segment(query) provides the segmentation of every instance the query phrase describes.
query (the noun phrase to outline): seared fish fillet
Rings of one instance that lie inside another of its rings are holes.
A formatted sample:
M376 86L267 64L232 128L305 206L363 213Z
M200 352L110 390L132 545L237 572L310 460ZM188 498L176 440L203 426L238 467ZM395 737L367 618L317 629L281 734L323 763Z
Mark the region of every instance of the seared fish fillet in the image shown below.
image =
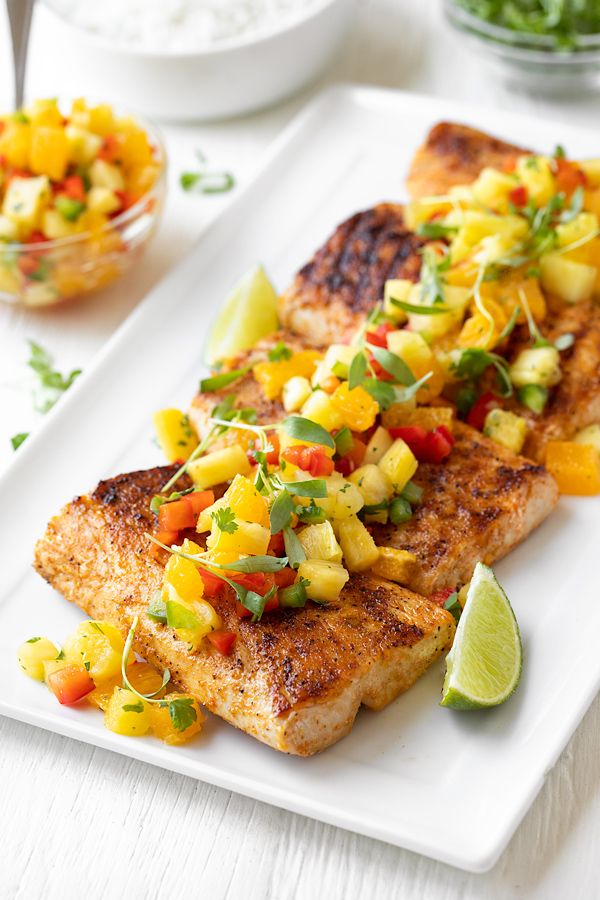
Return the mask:
M376 525L372 530L376 544L410 550L420 562L420 571L411 582L411 588L426 595L443 588L454 588L468 582L478 559L489 565L505 556L548 516L557 502L558 494L554 479L543 467L513 454L468 426L457 421L454 432L456 443L449 457L441 464L420 464L413 481L424 489L423 498L409 522L402 526Z
M291 285L281 298L279 313L283 326L301 336L312 346L321 346L347 341L361 324L376 302L382 298L386 279L398 278L418 279L420 268L419 249L423 242L404 226L402 206L389 203L383 203L356 214L341 224L325 244L299 272Z
M562 381L550 391L550 396L542 416L537 416L514 400L514 411L528 419L529 431L523 450L524 455L541 462L545 460L546 443L550 440L571 440L581 428L600 421L600 306L593 302L582 302L572 305L560 303L553 308L554 301L550 300L548 315L541 328L546 338L553 342L562 334L573 333L575 340L573 346L561 354Z
M414 481L424 488L423 500L410 522L403 526L374 526L373 533L377 544L411 550L417 557L421 568L409 584L410 588L427 596L440 589L464 584L470 578L477 560L490 564L506 555L549 515L557 501L557 489L554 480L544 468L506 450L467 425L457 422L455 428L456 443L449 458L442 464L420 464ZM259 385L249 372L236 386L236 406L256 405L258 421L279 421L286 415L280 403L266 401ZM222 396L199 394L194 399L190 416L201 434L209 431L208 419L215 404Z
M368 575L352 576L337 602L325 608L310 604L305 609L273 612L256 624L237 618L232 600L214 601L226 629L238 634L233 654L226 658L208 644L193 654L166 626L152 622L145 614L151 593L161 585L163 567L149 557L144 531L152 529L153 517L148 508L149 501L174 471L172 466L122 475L100 483L92 495L75 498L51 523L36 548L35 568L51 585L93 617L107 619L125 634L136 614L140 617L135 649L157 668L169 668L175 685L197 696L209 709L243 731L281 751L306 756L318 752L345 736L350 730L361 703L378 710L408 689L451 642L455 628L452 614L408 590Z
M508 143L470 127L450 122L441 122L434 126L428 134L424 143L415 154L406 182L410 196L414 199L426 196L446 194L449 188L456 185L468 184L476 179L482 169L486 167L500 168L510 159L530 151Z

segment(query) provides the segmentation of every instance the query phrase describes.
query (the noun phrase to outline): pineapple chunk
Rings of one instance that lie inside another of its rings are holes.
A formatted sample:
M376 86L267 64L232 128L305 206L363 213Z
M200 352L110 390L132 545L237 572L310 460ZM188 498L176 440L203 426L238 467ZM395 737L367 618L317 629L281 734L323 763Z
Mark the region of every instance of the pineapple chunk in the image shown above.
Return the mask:
M600 455L600 424L593 424L584 428L577 433L573 439L574 442L579 444L588 445L594 447Z
M486 167L481 172L472 186L473 197L478 203L485 207L498 210L502 212L508 210L508 196L517 184L515 177L492 168Z
M312 393L312 388L308 379L302 376L293 376L283 385L282 398L284 409L288 412L295 412L300 409Z
M522 183L527 189L528 196L538 207L545 206L557 191L551 165L548 159L538 156L524 156L517 161L516 173Z
M515 453L520 453L526 438L527 430L527 423L524 418L511 412L500 409L492 409L486 416L483 432L488 437Z
M443 425L451 431L453 431L455 415L454 408L449 406L424 406L411 410L406 410L401 420L398 421L396 427L418 425L429 431Z
M63 117L55 98L34 100L25 110L27 117L32 125L39 126L39 125L60 128L63 122Z
M212 514L229 505L225 498L226 497L221 497L213 504L202 511L198 519L196 530L199 534L200 533L212 530L213 521Z
M56 660L59 654L58 648L48 639L43 637L34 637L25 642L19 647L18 654L18 661L25 674L35 680L44 681L44 663L49 661Z
M415 284L407 279L389 279L385 282L384 291L384 313L392 319L398 324L404 324L407 320L407 316L406 312L392 302L392 298L403 302L409 302L409 296Z
M179 459L187 459L198 444L198 437L186 414L176 408L169 408L158 411L153 414L153 422L158 442L168 462L174 462Z
M85 665L94 682L98 683L118 675L121 669L121 664L124 647L124 641L120 631L113 625L105 621L88 621L81 623L67 639L63 646L63 651L66 662L73 665ZM131 652L128 662L133 663L134 657Z
M4 215L0 215L0 241L17 241L19 236L19 230L16 222Z
M444 289L444 305L449 308L447 312L436 315L423 315L412 313L408 314L408 321L412 332L422 333L430 342L446 334L461 322L471 294L468 288L446 285ZM422 301L421 286L416 285L410 297L410 302L420 306ZM388 337L388 347L392 348Z
M595 214L588 212L582 212L569 222L563 224L559 224L556 228L559 247L564 248L576 242L594 238L598 233L599 223L598 218Z
M333 344L328 349L323 359L317 367L312 377L312 383L313 387L317 387L327 378L333 375L343 378L348 378L349 367L360 348L358 346L343 344Z
M379 557L379 551L372 537L364 525L355 515L339 523L339 537L345 564L349 572L361 572L371 568L377 561Z
M245 556L252 555L266 555L270 539L270 530L256 522L247 522L236 518L231 527L235 526L235 530L231 532L226 530L222 531L213 519L212 531L207 540L207 548L212 551L220 552L225 551Z
M247 522L255 522L267 528L270 526L269 511L267 501L257 490L253 482L243 475L237 474L223 497L221 505L230 507L237 517Z
M100 159L95 159L89 169L89 175L92 186L107 188L112 191L120 191L125 189L125 182L124 177L121 171L117 166Z
M339 564L323 560L312 559L301 562L298 568L298 576L307 580L311 583L306 586L307 597L318 602L332 603L337 600L349 577L347 570Z
M89 107L83 98L79 98L73 101L71 112L71 121L78 126L103 137L106 136L115 130L115 122L111 105L103 104L93 107Z
M120 208L121 202L116 194L108 188L95 186L91 188L87 195L87 207L92 212L105 214L109 214Z
M412 452L406 443L401 438L397 438L390 448L384 455L378 464L379 469L386 475L393 485L394 489L397 493L401 492L417 470L418 463Z
M350 475L348 480L357 487L361 494L365 505L368 506L377 505L390 499L394 493L394 489L388 474L381 469L378 464L367 464L358 468ZM389 450L383 454L382 459L383 459ZM393 446L392 442L389 449Z
M190 463L188 467L188 473L195 486L201 489L205 489L232 479L238 474L247 475L251 472L251 465L244 450L239 444L236 444L213 452Z
M557 253L549 253L540 258L541 281L542 287L549 293L555 294L570 304L587 300L593 295L597 274L597 268L570 260Z
M596 187L600 186L600 159L596 158L594 159L578 161L578 166L584 173L588 182L592 187Z
M379 557L372 569L372 573L388 580L403 584L409 584L416 573L418 565L416 556L408 551L403 550L390 547L378 547Z
M434 357L431 349L421 334L407 330L397 330L389 333L387 337L388 347L390 351L404 360L417 379L428 372L432 368Z
M321 390L315 390L302 407L301 414L305 417L320 425L330 432L342 428L344 424L344 419L329 395L325 392Z
M357 513L364 505L362 494L354 484L346 480L339 473L335 473L325 479L328 497L315 501L324 511L326 516L337 521Z
M150 704L144 701L136 694L120 687L115 687L112 696L109 701L104 716L104 721L107 728L115 733L126 736L140 736L146 734L151 728L150 715Z
M36 175L47 175L52 181L59 181L64 177L69 157L69 144L63 128L40 126L32 127L29 163L31 171Z
M50 194L49 178L45 175L32 178L14 177L7 188L3 205L3 214L23 228L33 230L38 223L42 206L47 200Z
M392 446L393 440L388 431L379 425L367 444L364 460L365 465L373 464L376 465L380 460L388 449Z
M81 230L77 223L68 221L61 213L54 209L48 209L43 212L42 217L42 230L45 236L49 239L58 239L71 236L78 233Z
M342 551L336 539L331 523L328 521L320 524L311 525L298 532L298 537L308 559L318 559L342 564Z
M65 135L67 139L69 151L69 160L77 165L81 165L85 166L89 165L95 160L102 145L102 138L76 125L70 124L65 127Z
M53 304L56 300L58 296L58 291L54 284L50 283L35 283L27 286L23 295L23 301L26 305L40 307Z
M555 347L539 347L524 350L519 353L509 370L510 378L514 386L521 387L532 384L548 387L556 385L561 379L560 359L559 352Z

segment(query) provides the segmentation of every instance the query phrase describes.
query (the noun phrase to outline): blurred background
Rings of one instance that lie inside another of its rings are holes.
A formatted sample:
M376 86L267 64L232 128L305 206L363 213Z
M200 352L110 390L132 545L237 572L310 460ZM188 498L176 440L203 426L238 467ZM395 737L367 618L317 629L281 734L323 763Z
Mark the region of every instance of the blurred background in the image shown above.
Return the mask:
M139 301L202 235L203 230L251 176L270 142L308 100L327 85L344 80L431 94L505 109L529 111L541 117L593 127L599 102L594 90L598 69L593 53L586 77L569 78L567 88L552 77L557 65L551 56L532 76L528 62L499 61L497 49L461 21L450 27L441 0L313 0L314 7L332 7L314 27L287 43L262 43L255 53L250 46L229 57L209 51L201 61L190 59L189 37L180 32L181 43L155 39L166 9L182 7L182 0L154 4L144 41L150 53L113 51L139 12L139 0L108 0L101 4L84 0L50 0L54 8L76 20L97 22L103 17L112 24L100 40L63 18L39 0L33 18L26 88L27 98L56 97L65 102L79 96L124 107L134 114L158 115L168 157L168 193L163 217L146 260L97 294L55 308L35 308L0 302L0 468L12 459L11 436L30 431L39 419L31 404L32 372L27 368L30 338L48 349L60 371L87 367L97 351ZM180 184L181 172L197 169L199 150L211 169L231 173L236 180L233 190L209 195L183 191ZM4 4L0 2L0 110L11 111L13 100L10 36ZM165 121L165 115L196 119L221 108L231 114L236 105L250 107L260 104L260 92L272 98L293 89L293 95L257 112L247 112L219 121ZM310 84L300 87L299 58L312 67ZM402 195L403 172L398 172L397 197ZM225 90L220 64L224 65L230 89Z

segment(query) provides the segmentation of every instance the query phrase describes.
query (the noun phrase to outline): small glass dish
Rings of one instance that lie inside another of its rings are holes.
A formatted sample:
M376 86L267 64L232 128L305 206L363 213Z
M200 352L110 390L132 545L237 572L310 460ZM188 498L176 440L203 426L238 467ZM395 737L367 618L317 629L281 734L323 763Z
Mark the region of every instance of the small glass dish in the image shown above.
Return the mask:
M136 116L136 120L145 130L153 149L155 161L160 165L160 171L152 187L132 205L95 230L56 239L25 243L0 241L0 301L35 307L50 307L91 293L115 281L139 259L158 224L163 207L166 190L166 155L163 141L155 128Z
M466 11L453 0L444 0L445 16L450 25L467 40L472 47L483 56L491 67L512 86L519 87L541 94L566 96L597 89L600 84L600 34L577 35L568 46L562 46L554 36L523 32L492 24Z

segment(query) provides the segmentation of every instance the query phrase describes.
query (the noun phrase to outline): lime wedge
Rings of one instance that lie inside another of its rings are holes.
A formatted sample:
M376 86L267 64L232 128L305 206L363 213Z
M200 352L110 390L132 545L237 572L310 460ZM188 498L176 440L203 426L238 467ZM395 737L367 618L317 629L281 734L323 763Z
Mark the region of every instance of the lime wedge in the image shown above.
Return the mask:
M213 326L206 349L206 362L211 364L221 359L229 358L244 350L251 348L262 338L278 329L279 324L277 312L277 295L262 266L256 265L240 280L221 310Z
M457 629L452 649L447 657L445 678L441 706L464 710L495 706L504 702L514 691L519 683L522 665L522 649L517 621L508 599L491 569L481 563L477 563L469 588L467 598Z

